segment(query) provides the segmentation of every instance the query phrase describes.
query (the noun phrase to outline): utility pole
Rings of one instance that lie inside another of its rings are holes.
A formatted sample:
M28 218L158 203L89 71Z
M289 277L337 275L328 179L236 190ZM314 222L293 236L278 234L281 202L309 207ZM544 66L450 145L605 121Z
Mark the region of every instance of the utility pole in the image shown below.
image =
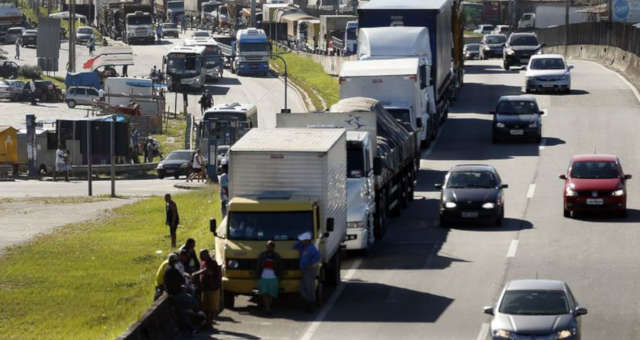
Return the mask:
M251 16L250 23L249 27L256 27L256 0L251 0Z
M86 129L86 141L87 167L88 189L88 196L92 196L92 154L91 131L91 120L87 120Z
M76 18L75 13L75 0L71 0L70 7L69 33L69 58L68 64L69 62L68 71L71 72L75 72L76 61L75 38L76 38L75 25Z
M116 197L115 188L115 166L114 162L115 156L115 125L116 115L112 115L110 126L110 160L111 164L110 168L111 182L111 197Z
M566 55L569 43L570 35L570 4L571 0L566 0L565 3L565 45L564 43L565 49L565 55Z
M287 94L288 80L287 65L285 59L279 55L272 55L272 57L280 59L283 63L284 67L284 107L281 111L281 113L290 113L290 111L287 106Z

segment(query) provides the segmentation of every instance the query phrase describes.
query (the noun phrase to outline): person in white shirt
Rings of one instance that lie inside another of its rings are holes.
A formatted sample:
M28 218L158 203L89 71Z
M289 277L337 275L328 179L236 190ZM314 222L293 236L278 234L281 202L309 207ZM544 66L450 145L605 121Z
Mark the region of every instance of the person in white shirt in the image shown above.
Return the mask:
M187 179L187 181L193 180L193 178L197 178L199 182L200 180L204 181L205 177L202 168L202 157L199 149L197 149L193 156L191 168L192 168L192 170Z
M100 88L98 92L99 96L99 100L101 101L104 101L104 91L101 87L101 90Z
M61 145L59 145L56 151L55 165L55 169L53 175L53 180L56 181L56 176L58 172L64 172L65 181L69 181L69 173L71 169L70 160L70 156L68 150Z

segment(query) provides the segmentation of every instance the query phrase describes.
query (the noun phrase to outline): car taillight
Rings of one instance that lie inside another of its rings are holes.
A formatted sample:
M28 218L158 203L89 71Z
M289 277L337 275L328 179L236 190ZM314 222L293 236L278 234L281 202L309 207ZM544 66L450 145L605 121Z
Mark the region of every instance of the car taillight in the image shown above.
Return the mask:
M350 78L343 77L339 77L339 84L342 84L348 81L349 79Z

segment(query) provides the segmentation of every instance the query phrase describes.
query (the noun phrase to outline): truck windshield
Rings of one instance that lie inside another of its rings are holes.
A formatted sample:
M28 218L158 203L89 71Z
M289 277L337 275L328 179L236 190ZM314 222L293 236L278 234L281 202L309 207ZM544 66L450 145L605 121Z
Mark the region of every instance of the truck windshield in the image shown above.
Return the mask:
M357 30L357 28L348 28L347 31L347 39L350 40L356 40L357 38L356 34Z
M307 232L313 232L313 215L312 211L295 211L293 212L230 212L228 223L228 238L232 240L296 240L298 235Z
M268 52L268 46L266 43L262 42L260 43L240 43L239 46L239 51L242 52Z
M347 145L347 178L360 178L364 176L364 162L362 144L358 143L348 142Z
M127 18L127 21L128 25L151 25L152 21L151 16L132 16Z
M192 54L177 53L169 55L168 60L167 68L169 72L174 74L189 73L196 73L200 72L201 63L199 56Z
M176 1L174 2L168 2L167 6L171 9L183 9L184 6L183 2Z

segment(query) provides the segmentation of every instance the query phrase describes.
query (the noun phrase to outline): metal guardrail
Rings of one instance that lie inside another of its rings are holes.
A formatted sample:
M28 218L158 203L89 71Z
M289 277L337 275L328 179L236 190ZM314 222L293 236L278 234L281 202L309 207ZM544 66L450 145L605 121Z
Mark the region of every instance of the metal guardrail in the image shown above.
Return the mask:
M118 164L114 165L116 173L121 172L138 172L154 170L156 169L158 162L148 163L126 164ZM98 165L92 165L92 173L109 173L111 168L111 164L100 164ZM87 171L87 165L72 165L72 173L78 173Z

